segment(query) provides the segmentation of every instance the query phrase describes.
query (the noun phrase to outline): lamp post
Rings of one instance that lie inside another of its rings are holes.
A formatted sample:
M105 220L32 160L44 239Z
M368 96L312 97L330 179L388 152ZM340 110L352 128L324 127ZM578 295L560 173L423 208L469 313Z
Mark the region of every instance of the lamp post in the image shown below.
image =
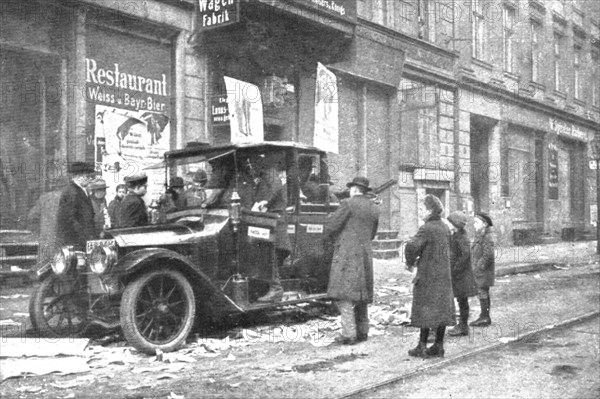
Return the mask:
M591 154L596 163L596 194L597 198L596 209L596 218L597 240L597 253L600 253L600 219L599 214L600 208L600 136L596 134L590 143L591 149Z

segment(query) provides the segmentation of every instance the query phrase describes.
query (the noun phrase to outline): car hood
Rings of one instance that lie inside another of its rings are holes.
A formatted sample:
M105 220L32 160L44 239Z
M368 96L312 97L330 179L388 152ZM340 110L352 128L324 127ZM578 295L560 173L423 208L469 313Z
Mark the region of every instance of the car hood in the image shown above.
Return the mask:
M186 225L186 220L182 220L175 223L164 224L112 230L109 233L116 242L119 247L159 246L181 244L198 241L204 237L208 237L216 235L222 231L227 225L229 220L228 216L213 215L207 216L204 221L202 229L194 228Z

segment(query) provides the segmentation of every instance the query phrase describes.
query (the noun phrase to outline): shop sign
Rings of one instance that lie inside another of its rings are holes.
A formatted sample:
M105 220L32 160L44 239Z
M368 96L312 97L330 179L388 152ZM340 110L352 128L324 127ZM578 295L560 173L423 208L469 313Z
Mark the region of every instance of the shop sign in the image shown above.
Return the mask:
M239 7L239 0L196 0L196 23L197 31L201 31L213 29L229 25L238 22L240 18Z
M339 122L338 118L339 112L337 81L336 75L320 63L317 64L317 71L315 97L315 117L313 145L321 150L338 154L339 130Z
M550 118L550 130L555 133L559 135L575 138L580 140L587 141L588 137L587 132L583 130L576 127L575 125L562 122L553 118Z
M293 2L298 3L332 17L356 23L357 17L357 4L356 0L293 0Z
M549 199L554 200L558 199L559 168L558 159L558 149L555 144L550 144L548 148L548 183L549 191L548 195Z
M211 119L213 126L217 126L229 124L229 117L227 99L227 95L217 95L212 97L211 102Z

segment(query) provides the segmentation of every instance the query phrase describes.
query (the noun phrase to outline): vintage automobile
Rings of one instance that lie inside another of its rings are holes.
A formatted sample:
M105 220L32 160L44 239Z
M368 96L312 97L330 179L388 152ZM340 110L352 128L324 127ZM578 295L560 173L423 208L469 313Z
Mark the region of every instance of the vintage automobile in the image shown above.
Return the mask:
M167 183L174 177L205 176L206 184L200 179L191 179L190 187L180 195L186 197L185 206L150 210L153 224L142 227L108 230L102 239L88 241L86 251L74 251L72 247L61 247L51 263L36 272L42 281L29 304L32 324L40 333L53 335L78 334L94 323L107 328L121 328L127 341L140 351L150 354L175 350L183 344L192 330L225 315L254 312L281 306L325 299L333 248L323 236L325 219L340 203L330 191L330 182L325 153L313 147L291 142L265 142L256 144L195 145L165 153L163 164L154 168L164 168ZM287 205L283 214L255 210L249 187L259 179L281 179L281 168L286 172ZM273 262L275 262L274 230L281 217L287 225L287 233L291 243L291 252L280 269L284 294L281 301L264 303L256 300L268 291Z

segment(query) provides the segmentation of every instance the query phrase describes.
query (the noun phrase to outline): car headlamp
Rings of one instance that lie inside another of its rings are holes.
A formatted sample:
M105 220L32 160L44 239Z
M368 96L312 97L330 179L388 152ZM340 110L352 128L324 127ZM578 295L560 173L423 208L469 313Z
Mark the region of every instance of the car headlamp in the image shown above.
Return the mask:
M61 275L67 273L72 266L76 258L75 252L71 246L61 248L55 255L51 264L53 272L57 275Z
M89 263L90 269L93 273L98 274L102 274L109 270L116 262L117 256L116 251L110 247L100 246L93 249L89 258Z

